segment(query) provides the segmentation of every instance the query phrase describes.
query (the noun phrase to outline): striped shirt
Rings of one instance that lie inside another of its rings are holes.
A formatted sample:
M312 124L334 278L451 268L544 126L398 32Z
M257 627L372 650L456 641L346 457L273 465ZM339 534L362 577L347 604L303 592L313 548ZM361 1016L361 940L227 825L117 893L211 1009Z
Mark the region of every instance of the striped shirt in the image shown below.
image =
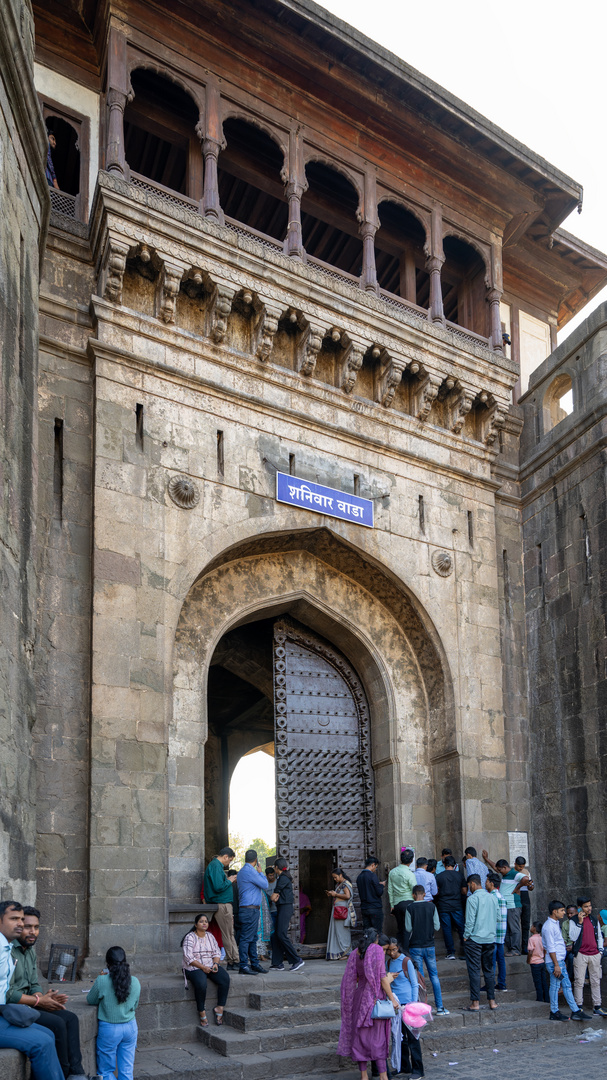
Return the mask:
M498 900L498 906L495 942L497 944L503 944L505 940L507 925L507 904L500 891L494 888L494 893Z
M214 936L208 930L204 937L200 937L193 931L186 935L183 944L183 970L195 970L194 960L206 967L212 967L220 957L220 949Z

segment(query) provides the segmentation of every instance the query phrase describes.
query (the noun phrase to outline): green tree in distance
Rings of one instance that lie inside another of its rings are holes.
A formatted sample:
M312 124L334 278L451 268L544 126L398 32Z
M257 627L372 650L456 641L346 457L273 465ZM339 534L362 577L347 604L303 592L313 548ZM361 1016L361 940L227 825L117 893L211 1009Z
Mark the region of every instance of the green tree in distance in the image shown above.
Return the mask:
M266 863L266 859L276 855L276 847L269 845L266 841L261 838L255 838L249 841L244 839L240 834L231 834L229 840L229 845L235 851L236 856L232 866L237 869L244 865L244 858L246 850L253 849L257 851L260 866L264 871Z

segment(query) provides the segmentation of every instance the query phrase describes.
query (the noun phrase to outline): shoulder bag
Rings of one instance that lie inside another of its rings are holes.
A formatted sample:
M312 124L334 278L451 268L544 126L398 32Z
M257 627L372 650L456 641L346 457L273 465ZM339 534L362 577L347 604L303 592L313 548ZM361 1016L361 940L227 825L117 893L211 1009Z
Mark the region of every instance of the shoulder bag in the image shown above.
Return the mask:
M393 1019L396 1015L395 1009L391 1001L387 999L377 999L373 1008L371 1015L371 1020L380 1019Z
M32 1007L26 1005L9 1003L0 1005L0 1014L10 1025L22 1028L27 1028L40 1018L40 1012Z

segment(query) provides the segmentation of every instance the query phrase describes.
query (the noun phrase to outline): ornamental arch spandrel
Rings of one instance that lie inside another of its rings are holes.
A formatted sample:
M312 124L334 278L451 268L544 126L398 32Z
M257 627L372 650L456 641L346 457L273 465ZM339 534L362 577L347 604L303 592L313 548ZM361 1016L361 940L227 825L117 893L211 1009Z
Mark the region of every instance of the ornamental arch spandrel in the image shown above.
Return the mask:
M246 628L286 615L322 638L342 654L360 679L368 704L370 720L370 752L375 790L376 839L381 859L392 862L402 841L434 849L436 836L449 835L456 843L462 835L459 764L451 674L437 633L411 593L387 571L324 529L296 534L275 534L246 541L216 557L189 590L182 606L175 637L173 709L169 732L170 896L174 899L190 896L200 877L200 864L213 853L204 850L206 796L208 813L213 813L213 792L204 792L205 748L209 735L207 697L209 673L216 650L233 634L242 641ZM266 676L252 651L230 668L263 689ZM201 782L199 793L191 785L193 759Z

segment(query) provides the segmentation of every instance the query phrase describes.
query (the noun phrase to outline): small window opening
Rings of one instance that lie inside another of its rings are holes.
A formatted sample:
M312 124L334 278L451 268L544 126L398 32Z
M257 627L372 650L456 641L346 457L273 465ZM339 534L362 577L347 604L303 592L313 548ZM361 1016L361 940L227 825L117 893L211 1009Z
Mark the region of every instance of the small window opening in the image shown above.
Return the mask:
M536 546L537 558L538 580L538 585L541 589L542 593L542 604L544 601L544 573L543 560L542 547L541 543Z
M55 417L54 426L54 457L53 480L53 516L55 520L62 521L63 495L63 420Z
M360 474L354 474L353 479L353 492L355 496L360 496Z
M381 288L423 308L429 307L429 276L425 269L426 257L424 250L426 239L425 229L413 214L401 206L388 200L381 203L378 208L380 226L375 238L377 279Z
M144 440L144 405L138 402L135 407L136 421L136 442L138 449L143 450Z
M18 361L19 379L23 381L25 358L24 354L25 344L25 310L26 306L25 289L25 250L24 237L20 233L19 272L19 322L18 345Z
M265 132L256 126L242 119L230 118L224 122L223 131L227 146L218 157L218 180L220 203L225 215L273 238L283 240L286 234L288 222L288 204L285 197L281 172L284 162L284 155L278 144Z
M224 434L222 430L217 430L216 442L217 462L217 472L219 477L224 477Z
M591 553L590 536L588 525L587 517L584 512L580 517L582 532L584 567L584 576L585 582L588 582L592 575Z
M80 150L77 131L70 123L60 117L51 115L46 118L47 133L54 135L56 146L51 148L51 155L58 185L62 192L75 196L79 194L80 188Z
M455 236L447 236L444 240L443 247L445 258L441 273L441 280L444 314L448 321L466 328L485 337L489 335L489 309L486 299L485 275L486 271L484 260L473 246Z
M504 596L504 600L506 616L509 618L511 617L511 594L510 571L507 549L504 549L502 555L503 582Z
M544 426L545 433L549 431L557 425L573 412L574 407L572 381L568 374L562 373L553 380L545 394L543 410Z
M353 184L339 171L320 162L311 161L306 166L306 177L309 187L302 199L302 232L303 244L308 256L335 267L357 278L362 272L362 246L357 219L359 196Z
M289 475L295 475L295 467L296 469L295 460L295 455L291 453L289 456Z
M421 532L425 532L425 514L424 499L423 495L419 495L418 500L418 507L419 525Z
M474 529L473 512L470 510L468 510L467 515L468 533L468 537L470 546L474 546Z

